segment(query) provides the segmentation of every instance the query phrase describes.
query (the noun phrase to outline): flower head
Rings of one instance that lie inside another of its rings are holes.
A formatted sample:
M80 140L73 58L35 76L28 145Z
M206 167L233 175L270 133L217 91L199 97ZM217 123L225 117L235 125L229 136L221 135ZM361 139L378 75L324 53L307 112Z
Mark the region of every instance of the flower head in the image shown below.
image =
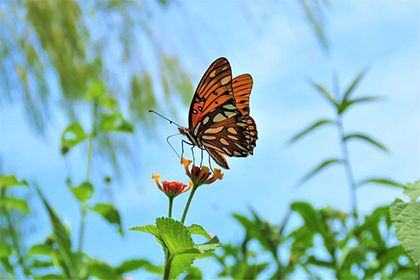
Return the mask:
M191 179L188 188L187 185L176 181L170 182L166 181L162 181L162 185L160 184L159 179L162 175L156 175L152 173L152 179L154 179L159 189L166 194L169 198L173 198L177 196L182 193L187 192L193 185Z
M187 175L191 180L193 183L195 187L197 187L203 184L210 184L214 182L218 179L220 180L223 178L223 174L222 174L220 169L214 169L213 176L208 167L204 166L200 168L194 165L193 164L191 170L189 170L189 166L192 162L193 161L182 158L180 163L184 164L185 171Z

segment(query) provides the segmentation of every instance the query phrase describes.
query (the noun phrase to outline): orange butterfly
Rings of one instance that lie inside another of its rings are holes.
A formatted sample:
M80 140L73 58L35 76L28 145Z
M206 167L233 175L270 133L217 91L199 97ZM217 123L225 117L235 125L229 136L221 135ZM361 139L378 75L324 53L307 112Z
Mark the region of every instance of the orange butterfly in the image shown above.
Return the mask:
M228 169L230 168L224 155L236 157L246 157L253 154L253 150L256 145L256 140L258 139L256 125L253 119L250 115L249 98L253 83L251 75L247 74L240 75L232 80L231 68L227 59L222 57L213 62L207 70L201 80L196 90L191 103L189 113L189 128L179 127L180 134L187 136L191 143L183 141L202 150L206 150L214 161L223 168Z

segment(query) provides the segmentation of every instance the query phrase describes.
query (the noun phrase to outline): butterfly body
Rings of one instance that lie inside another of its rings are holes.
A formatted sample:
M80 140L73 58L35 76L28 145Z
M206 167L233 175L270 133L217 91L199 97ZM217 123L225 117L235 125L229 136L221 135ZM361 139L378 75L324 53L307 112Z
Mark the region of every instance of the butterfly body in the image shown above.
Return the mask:
M192 145L206 150L216 163L226 169L230 168L224 156L239 157L246 157L253 154L253 150L256 145L256 140L258 139L256 125L253 119L249 114L249 96L253 85L252 77L248 74L241 75L232 80L231 66L226 58L220 58L213 62L203 76L197 88L190 106L189 115L189 128L181 127L178 130L189 139Z

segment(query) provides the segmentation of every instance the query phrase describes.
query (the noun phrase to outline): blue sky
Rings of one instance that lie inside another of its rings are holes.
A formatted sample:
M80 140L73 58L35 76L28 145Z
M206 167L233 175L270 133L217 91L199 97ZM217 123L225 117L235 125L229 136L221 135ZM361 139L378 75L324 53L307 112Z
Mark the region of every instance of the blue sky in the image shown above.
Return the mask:
M294 134L319 118L333 117L333 110L309 85L307 80L312 79L331 89L333 73L338 73L341 92L364 67L370 68L354 96L379 95L384 97L383 101L359 106L349 111L344 118L345 132L363 132L382 142L392 151L389 155L355 140L349 144L351 162L357 181L372 176L392 178L400 182L411 182L419 179L419 3L415 1L335 1L327 13L327 30L331 51L329 55L324 54L313 35L300 8L295 1L285 1L275 4L249 1L242 5L235 1L184 1L181 13L179 8L166 10L164 17L155 17L156 28L169 28L173 24L183 25L178 35L181 40L192 40L181 54L196 85L211 62L221 56L229 58L234 76L249 72L253 76L254 84L251 96L251 114L257 123L259 137L253 157L228 159L232 170L226 171L223 181L200 188L193 201L186 222L201 224L208 231L218 235L222 242L234 242L244 233L231 216L232 213L248 214L248 208L252 207L264 218L276 223L282 219L290 203L297 200L308 201L317 207L331 206L346 211L350 211L349 191L343 169L339 166L329 168L299 188L295 184L300 178L325 158L340 156L337 132L331 127L320 130L291 146L285 144ZM63 220L70 225L74 233L78 232L80 215L76 203L65 187L66 170L64 161L59 154L59 136L66 124L57 111L57 122L44 139L32 136L22 116L22 108L2 106L0 114L0 153L5 170L28 180L36 180ZM152 173L163 174L162 179L188 182L182 167L166 142L166 136L177 132L177 128L157 119L157 136L138 135L139 169L127 168L123 173L123 180L112 182L116 205L121 211L124 229L154 223L155 217L167 215L167 198L158 191L150 177ZM127 232L124 240L104 222L93 214L88 217L84 247L89 254L114 264L129 258L149 258L158 264L163 262L163 252L153 237L137 232ZM396 189L371 185L358 190L359 210L366 214L377 206L390 204L396 197L402 197L402 192ZM36 234L30 238L30 242L41 242L49 231L47 218L37 199L31 199L39 218L39 227ZM83 180L85 169L85 154L75 151L68 159L76 179ZM205 266L205 277L215 276L217 266L209 260L199 260L196 265ZM179 219L188 195L183 195L175 200L174 217ZM187 126L188 108L179 106L177 122ZM164 45L168 38L161 36L162 47L179 49L180 45ZM100 172L94 172L94 180L101 183ZM151 275L135 272L132 277L147 277ZM181 137L171 140L179 148Z

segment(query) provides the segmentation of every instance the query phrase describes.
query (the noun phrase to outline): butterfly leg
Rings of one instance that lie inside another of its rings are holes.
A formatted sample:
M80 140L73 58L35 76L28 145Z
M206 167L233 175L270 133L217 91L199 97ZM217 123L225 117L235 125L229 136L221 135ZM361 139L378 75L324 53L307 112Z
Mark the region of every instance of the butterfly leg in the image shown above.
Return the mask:
M204 154L203 155L203 150L201 147L201 155L200 168L202 167L203 158Z
M192 151L192 155L194 160L194 154L193 152L194 144L188 142L184 140L183 141L182 139L181 144L182 149L181 158L183 158L184 150L184 143L189 145L193 147L191 149Z
M209 166L211 171L213 172L214 171L211 165L211 161L209 156Z

